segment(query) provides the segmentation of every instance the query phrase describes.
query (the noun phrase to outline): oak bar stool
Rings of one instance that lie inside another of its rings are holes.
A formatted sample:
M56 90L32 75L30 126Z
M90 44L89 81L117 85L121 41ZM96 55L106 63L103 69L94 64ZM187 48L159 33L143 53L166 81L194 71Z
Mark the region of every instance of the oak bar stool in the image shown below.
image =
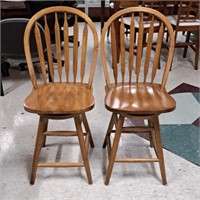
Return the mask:
M92 92L92 86L94 74L98 51L98 35L94 24L87 15L75 8L58 6L44 9L35 14L30 20L26 27L24 37L24 45L25 53L33 89L26 98L24 102L24 107L26 111L40 115L39 116L39 122L33 160L31 179L30 183L34 184L36 175L37 167L84 167L87 175L88 183L92 184L92 179L88 157L88 151L89 145L94 148L94 144L86 116L85 112L92 110L94 106L94 98ZM77 136L80 146L83 162L53 162L43 163L39 162L39 155L42 148L45 144L46 136ZM36 75L33 65L29 42L31 31L34 31L40 60L41 76ZM48 124L49 120L62 120L65 119L74 119L76 130L62 130L52 131L48 130ZM48 16L53 14L55 16L54 25L56 48L55 53L57 60L56 66L53 62L51 39L48 23ZM69 36L68 15L72 14L75 16L75 21L73 29L74 41L73 46L69 45L68 36ZM44 27L46 46L46 55L42 52L41 33L38 28L37 21L41 20L41 17L44 21ZM58 19L61 15L64 19L63 27L64 35L63 54L61 50L60 29ZM51 82L48 82L48 76L47 71L50 71ZM47 56L48 64L48 69L45 64L45 56ZM79 20L80 18L84 27L81 30ZM61 59L64 59L65 63L64 67L62 67ZM82 35L80 46L78 48L78 41ZM88 36L91 42L88 44Z
M129 163L142 162L158 162L160 166L162 181L164 185L167 183L164 162L161 138L159 124L159 114L172 111L175 109L176 104L174 100L167 92L165 88L172 61L174 50L174 37L172 27L164 15L157 11L150 8L140 7L131 7L119 11L109 18L102 31L100 44L102 61L106 85L106 92L104 101L106 109L110 111L112 114L105 138L103 148L107 147L109 162L106 172L105 185L109 184L110 179L113 168L115 162ZM150 135L150 146L155 148L156 158L121 158L117 155L118 147L122 132L123 133L146 133ZM159 61L161 52L161 47L164 39L163 37L166 29L169 35L169 45L166 51L164 60L162 60L163 73L156 68ZM143 41L145 24L144 19L148 14L151 21L148 34L146 51L143 50ZM124 18L127 14L131 15L130 32L130 40L127 40L124 33L126 28L124 22ZM138 120L145 121L144 126L127 126L129 125L124 126L125 119ZM138 33L135 39L135 16L140 16ZM157 43L154 50L152 50L154 31L156 31ZM106 34L110 26L111 28L111 40L108 44ZM116 46L116 34L120 34L120 47ZM120 19L120 26L119 30L115 30L115 21ZM155 20L160 22L159 30L154 28ZM134 46L135 42L137 43L136 48L136 56L134 53ZM128 42L129 47L129 51L124 51ZM118 63L117 53L119 47L119 61ZM112 134L114 134L114 139L110 138Z

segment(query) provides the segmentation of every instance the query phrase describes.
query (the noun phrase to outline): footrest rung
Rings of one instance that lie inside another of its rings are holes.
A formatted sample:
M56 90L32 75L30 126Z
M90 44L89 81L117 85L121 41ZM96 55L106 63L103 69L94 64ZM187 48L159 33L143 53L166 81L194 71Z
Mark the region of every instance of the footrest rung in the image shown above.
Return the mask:
M159 159L157 158L119 158L115 159L115 162L123 162L130 163L134 163L139 162L137 163L146 162L159 162Z
M75 131L49 131L42 133L47 136L77 136L77 132Z
M50 163L38 163L38 165L36 166L41 167L59 167L57 168L62 167L84 167L84 164L82 163L72 163L64 162L60 163L62 162L58 163L53 162L55 163L51 162L53 163L48 162Z

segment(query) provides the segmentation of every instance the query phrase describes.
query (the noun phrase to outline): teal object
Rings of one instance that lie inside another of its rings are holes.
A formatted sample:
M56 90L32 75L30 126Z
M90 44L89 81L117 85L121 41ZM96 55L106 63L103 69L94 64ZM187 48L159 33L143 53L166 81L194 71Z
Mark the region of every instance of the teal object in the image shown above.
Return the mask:
M197 126L190 124L184 124L180 125L161 125L161 133L162 137L163 147L173 153L199 166L200 166L200 134L199 129Z

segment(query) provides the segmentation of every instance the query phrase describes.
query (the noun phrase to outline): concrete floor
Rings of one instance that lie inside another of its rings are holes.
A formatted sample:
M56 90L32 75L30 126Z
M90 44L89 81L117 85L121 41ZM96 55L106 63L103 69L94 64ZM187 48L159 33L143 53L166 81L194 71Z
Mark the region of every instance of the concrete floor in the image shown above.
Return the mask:
M165 162L168 185L162 186L158 164L115 164L109 185L105 187L104 182L105 171L107 166L107 153L102 147L103 141L110 116L110 114L104 107L104 80L100 58L99 58L96 69L94 85L95 107L92 111L87 113L90 126L95 144L95 148L90 151L89 157L93 179L93 184L88 186L84 168L79 169L75 168L70 169L38 168L35 185L29 183L36 134L38 121L38 116L24 111L23 104L24 99L31 89L32 86L27 71L20 71L15 67L10 68L10 77L3 78L3 83L6 95L0 98L1 112L0 128L1 126L1 136L0 189L0 200L67 200L69 199L78 200L84 199L89 200L107 200L111 199L116 200L130 200L134 199L145 200L166 200L170 199L179 200L195 200L200 199L200 190L199 186L200 176L200 167L164 149ZM182 59L182 49L175 50L173 66L167 86L167 90L171 90L182 83L187 83L199 87L200 70L195 71L193 67L194 53L190 49L187 58ZM80 152L77 139L55 138L48 138L46 148L42 151L41 160L54 159L56 155L60 159L80 159ZM148 145L148 141L137 136L130 136L134 139L123 138L120 144L120 147L125 155L130 153L130 149L123 146L124 142L129 141L128 147L135 145L137 148L135 152L142 155L151 153L147 149ZM62 127L67 125L72 126L70 121L66 123L62 122L58 125ZM50 127L56 127L58 122L51 122ZM163 119L163 122L168 119Z

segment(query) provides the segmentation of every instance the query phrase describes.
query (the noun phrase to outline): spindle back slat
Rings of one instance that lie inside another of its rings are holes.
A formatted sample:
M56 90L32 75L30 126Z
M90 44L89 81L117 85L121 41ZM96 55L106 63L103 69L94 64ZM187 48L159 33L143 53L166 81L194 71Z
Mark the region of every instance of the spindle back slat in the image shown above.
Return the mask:
M77 16L75 17L74 32L74 36L73 51L73 70L74 78L74 82L76 82L77 73L78 59L78 30L79 32L78 27L78 25Z
M143 44L144 30L144 16L142 12L140 15L141 19L139 24L138 39L137 50L136 65L136 82L140 81L139 80L139 77L141 65L141 60L143 48Z
M158 35L157 43L154 57L153 65L152 70L151 81L153 84L154 80L154 79L156 75L158 64L160 57L163 40L164 30L164 25L165 24L161 23L160 28Z
M40 30L37 23L35 23L35 35L36 41L38 52L40 62L42 75L45 82L47 82L47 76L45 64L45 60L43 52L43 48L42 43Z
M112 60L113 66L112 64L114 75L115 83L117 83L118 73L117 58L117 49L116 42L115 42L117 38L116 35L115 26L114 22L111 26L111 49L112 53L111 51L112 56Z
M146 82L147 76L149 69L151 54L151 50L153 45L153 41L154 25L154 16L153 16L151 21L149 30L148 34L147 45L146 55L144 67L144 82Z
M77 9L70 7L57 6L55 7L50 7L42 10L37 13L32 17L27 25L25 32L24 39L24 47L29 71L31 75L31 79L35 89L39 88L38 87L37 79L34 72L33 63L29 42L29 36L33 26L36 39L40 64L42 75L42 79L38 80L41 82L47 83L48 79L53 83L60 83L64 81L67 83L87 83L89 89L92 87L93 80L95 68L98 52L98 36L96 31L96 27L89 17L81 11ZM74 16L73 28L69 24L68 19L70 15ZM37 23L43 22L42 23L44 29L43 33L37 28ZM69 35L73 34L73 44L69 39ZM41 38L41 34L43 34L45 46L42 43ZM90 38L90 43L88 42L88 38ZM86 77L86 69L88 73Z
M82 49L81 63L80 78L82 83L83 81L83 80L85 72L86 63L86 59L87 47L86 49L87 45L88 37L88 33L87 24L85 24L84 27L83 31L82 44L83 42Z
M131 80L133 68L134 56L133 57L134 53L135 35L135 31L134 26L135 28L134 20L134 16L133 13L131 17L130 32L130 39L129 54L129 83L131 83Z
M51 47L51 39L50 32L47 20L47 16L45 14L44 19L44 29L46 37L45 38L46 42L47 46L46 44L47 50L46 48L47 52L48 62L48 67L50 74L52 82L54 82L54 76L53 61L53 55Z
M120 48L121 64L121 69L122 83L124 83L125 69L125 39L124 34L125 36L125 32L124 28L125 30L124 24L123 17L121 18L120 31L120 39L121 37L120 42Z
M62 67L61 54L62 56L61 51L61 46L60 31L61 30L58 20L58 15L59 14L55 13L55 24L54 26L56 46L56 53L57 65L59 77L59 81L62 82Z
M66 81L69 82L69 67L70 69L69 58L70 58L69 55L69 47L68 49L69 43L69 35L68 28L69 28L67 19L67 15L68 14L64 13L64 34L65 32L64 37L64 55L65 65Z

